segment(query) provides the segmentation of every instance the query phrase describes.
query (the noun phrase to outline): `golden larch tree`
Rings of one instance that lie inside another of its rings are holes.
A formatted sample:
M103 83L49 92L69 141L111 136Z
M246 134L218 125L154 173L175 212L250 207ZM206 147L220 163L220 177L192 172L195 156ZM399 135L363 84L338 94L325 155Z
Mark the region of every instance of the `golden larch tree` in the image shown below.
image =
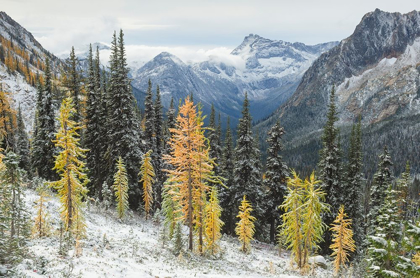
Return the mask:
M46 203L50 200L50 193L47 186L45 186L45 183L41 183L36 190L39 195L39 199L36 202L35 209L36 207L36 216L34 221L34 225L32 229L32 233L34 237L40 237L38 238L44 237L49 235L50 227L49 223L48 222L48 215L46 207Z
M313 172L308 180L302 181L294 170L292 172L292 177L288 177L287 181L288 187L288 193L284 200L283 204L280 206L285 212L282 216L283 221L279 237L283 239L287 245L287 248L291 250L292 263L296 263L297 267L304 272L308 269L308 260L311 253L319 248L318 244L322 239L323 232L325 231L326 227L322 220L322 213L328 212L329 208L325 201L325 194L320 188L315 186L320 182L315 179Z
M210 195L209 200L205 207L205 247L208 252L212 255L218 253L220 249L219 242L221 235L221 229L224 224L222 220L220 219L222 210L219 203L217 188L213 185Z
M250 203L246 200L246 196L244 195L243 199L239 208L239 212L237 216L240 220L236 225L235 231L242 245L240 250L247 254L250 250L250 242L253 238L255 232L254 221L257 219L251 215L252 207Z
M140 170L139 174L141 178L140 177L140 182L144 183L143 184L143 200L145 205L146 219L147 220L151 207L153 203L153 190L152 186L154 181L155 173L152 163L151 155L153 150L149 150L144 156L144 157Z
M340 271L342 267L346 267L346 263L349 261L348 257L350 252L354 252L356 248L355 242L353 239L353 232L351 228L352 220L350 219L346 219L347 215L344 211L344 207L345 206L341 205L337 216L332 225L330 229L333 233L333 243L329 246L333 250L332 257L335 257L334 264L335 274L337 275Z
M75 112L71 97L63 100L60 110L59 117L60 126L56 135L56 140L53 141L60 152L56 157L54 169L60 175L60 180L50 183L51 186L57 190L62 205L61 216L64 223L65 230L74 233L77 237L83 235L85 231L85 224L83 223L82 200L88 191L86 185L89 181L86 174L85 163L79 158L85 158L84 154L87 150L80 147L78 130L82 128L80 124L72 120L72 117Z
M115 193L116 199L117 207L116 207L119 219L123 219L127 210L129 205L128 202L128 181L126 169L123 160L120 156L116 164L117 171L114 175L114 183L113 185Z
M196 218L201 214L196 211L203 207L203 194L205 194L208 187L204 181L210 178L211 170L206 170L211 168L205 144L205 138L202 130L203 121L198 118L196 108L190 100L186 98L185 104L180 107L176 127L169 130L172 134L169 144L171 150L170 154L164 157L167 162L174 168L166 171L169 173L168 184L170 188L169 193L172 197L179 207L180 217L179 219L184 221L189 227L189 249L193 251L193 238L194 224L199 226L202 220Z

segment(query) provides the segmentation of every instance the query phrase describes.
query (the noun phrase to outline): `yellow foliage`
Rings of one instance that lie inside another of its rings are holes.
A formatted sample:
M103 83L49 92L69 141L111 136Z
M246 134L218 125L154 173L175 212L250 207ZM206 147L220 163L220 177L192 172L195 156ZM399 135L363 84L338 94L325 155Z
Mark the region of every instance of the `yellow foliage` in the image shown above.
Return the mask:
M253 238L255 231L254 224L253 222L257 219L251 215L252 207L250 203L246 200L246 196L244 195L243 199L239 208L239 212L237 216L240 220L236 225L235 231L238 236L239 240L242 244L241 249L244 253L248 253L250 250L250 242Z
M52 140L61 152L57 155L54 168L60 176L60 180L50 183L58 192L62 206L61 215L65 226L65 230L72 232L77 236L82 236L85 232L85 227L83 221L83 215L81 210L83 205L82 200L88 191L86 187L88 180L86 173L85 163L78 158L85 158L84 154L87 150L80 147L78 130L82 128L79 124L70 119L75 112L71 98L67 98L63 100L60 110L59 118L60 126L56 135L56 140Z
M117 171L114 176L114 182L113 186L114 188L116 198L117 206L118 218L123 219L127 210L128 210L128 181L126 169L122 158L120 156L119 158L116 165L117 165Z
M224 223L220 220L222 209L219 204L217 188L212 186L212 190L210 194L209 200L205 207L205 245L207 250L213 255L219 252L220 248L218 243L221 237L221 228Z
M177 204L179 208L176 212L180 212L180 219L187 223L190 229L189 240L189 249L193 250L193 223L199 232L199 250L201 251L203 214L204 200L208 187L206 181L214 181L212 169L213 163L208 154L208 149L202 128L203 122L202 114L197 114L196 108L192 102L187 98L184 105L180 106L176 128L170 130L172 137L169 143L172 152L164 157L174 168L166 171L170 174L168 180L169 193Z
M48 188L46 188L43 183L42 186L41 184L37 189L38 195L39 193L39 198L36 202L35 208L37 209L36 218L35 216L34 225L32 231L33 236L41 238L41 237L48 236L50 232L49 217L49 216L46 209L46 203L50 200L50 196Z
M342 267L346 267L346 262L349 262L348 256L348 252L354 252L356 247L353 238L353 232L351 228L352 219L344 219L348 216L344 211L344 206L342 205L339 210L339 212L330 229L333 233L333 243L329 246L333 250L332 257L335 257L334 264L335 274L337 275Z
M154 181L153 179L155 176L155 172L152 164L151 157L152 150L149 150L144 156L143 162L141 166L139 174L141 177L140 182L143 182L143 199L145 204L146 218L147 220L151 207L153 203L153 192L152 185Z
M328 206L324 203L325 199L325 194L321 189L314 186L320 182L315 179L314 173L312 173L309 179L301 180L295 171L292 171L292 177L288 177L287 181L288 187L288 193L281 207L285 212L282 216L283 221L279 237L284 240L287 245L288 249L291 249L292 259L301 270L307 270L307 264L310 253L318 248L318 243L322 240L322 236L326 226L322 221L321 214L329 210Z

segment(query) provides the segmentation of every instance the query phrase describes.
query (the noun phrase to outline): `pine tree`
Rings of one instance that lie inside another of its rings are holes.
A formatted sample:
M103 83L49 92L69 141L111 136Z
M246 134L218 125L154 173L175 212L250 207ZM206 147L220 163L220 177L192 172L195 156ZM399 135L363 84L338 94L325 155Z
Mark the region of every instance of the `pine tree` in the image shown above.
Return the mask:
M140 182L143 182L143 198L146 215L146 221L147 219L149 214L153 203L153 188L152 186L154 182L155 172L152 163L151 154L152 156L152 150L149 150L144 156L144 157L140 170L139 174L140 178Z
M144 102L145 108L144 112L145 122L145 128L144 132L146 144L146 148L149 149L154 149L155 145L155 139L154 135L155 131L154 128L155 112L153 108L152 85L151 81L149 78L148 85L148 91L147 89L146 97Z
M1 189L1 199L0 212L2 212L0 218L0 242L4 243L0 247L0 264L6 264L15 263L23 259L26 249L27 240L30 234L29 218L27 210L24 203L23 181L22 180L24 172L18 166L19 162L19 158L14 152L8 152L3 160L4 168L2 164L1 180L2 184Z
M115 193L117 207L116 207L119 219L122 220L125 216L126 213L128 209L128 181L126 169L122 158L120 156L119 158L116 165L117 171L114 176L114 182L113 186Z
M45 182L42 182L37 188L36 190L39 195L39 199L36 203L35 207L37 211L32 231L33 236L39 238L44 237L49 235L51 228L49 222L49 215L47 211L46 204L50 199L50 192Z
M154 104L154 119L155 139L154 160L156 176L155 189L155 198L156 202L155 203L157 208L161 208L162 196L162 188L163 184L166 179L165 171L162 171L164 162L163 161L163 155L165 152L164 148L165 148L164 140L165 140L164 136L163 125L163 116L162 111L163 107L161 103L161 99L159 86L157 86L156 91L156 98Z
M385 193L392 181L391 166L393 165L387 148L385 145L384 152L379 157L380 161L379 162L378 169L373 178L372 186L370 190L370 196L368 220L368 227L371 227L367 234L371 235L374 231L374 229L378 224L377 219L379 215L379 211L385 199Z
M270 224L270 241L274 242L275 238L276 228L277 227L276 223L281 215L279 205L283 203L287 190L286 180L288 176L288 166L284 163L280 152L283 148L281 140L285 130L280 125L279 121L269 130L267 140L268 145L267 156L266 171L263 185L269 190L266 201L268 209L266 213Z
M237 216L241 220L237 224L235 231L241 243L241 251L245 253L250 253L250 242L253 238L255 231L254 225L255 217L251 215L251 211L253 211L252 207L250 203L246 198L245 194L239 208L239 212Z
M398 200L398 213L402 220L404 221L408 220L408 203L410 202L409 197L409 190L411 181L410 172L410 164L407 160L406 165L405 172L401 174L401 178L397 180L397 189L399 193Z
M60 126L56 134L56 139L53 141L60 151L56 158L54 168L61 178L57 181L51 182L51 186L57 190L61 203L61 217L64 224L65 231L69 232L77 238L85 235L85 227L82 209L83 205L82 199L87 195L86 185L89 181L86 174L85 164L81 159L85 158L84 154L87 150L80 148L80 140L78 132L81 128L80 124L71 119L76 111L70 97L63 100L60 110L59 118Z
M220 219L221 215L222 209L219 204L217 188L213 186L210 195L209 200L205 207L205 247L208 252L212 255L214 255L219 252L220 248L218 243L221 237L221 228L224 224L222 220Z
M298 269L306 270L309 256L312 251L316 251L319 247L318 245L322 240L322 235L327 226L323 222L321 216L329 211L329 206L325 202L325 192L320 188L315 186L320 182L315 179L314 173L307 179L303 182L296 173L295 171L292 171L292 177L287 177L288 193L281 207L284 211L282 218L283 222L281 226L279 237L284 238L285 242L292 253L292 259L297 265Z
M75 122L80 122L82 119L81 94L80 77L77 69L78 65L78 60L75 54L74 48L72 45L72 49L70 53L69 66L70 70L68 78L66 84L65 84L68 89L70 93L70 97L72 97L75 110L75 112L73 116Z
M356 243L356 247L360 249L365 238L363 224L364 222L362 208L362 181L363 183L362 170L363 166L362 161L362 152L361 129L361 120L359 116L359 120L357 125L353 125L351 133L349 150L348 153L348 162L346 174L346 182L344 187L342 188L343 196L348 196L343 198L342 202L350 219L352 219L352 225L354 232L354 238Z
M54 180L56 176L53 169L54 167L54 153L55 149L53 141L55 132L55 120L53 104L53 96L52 75L48 58L46 59L45 79L44 83L42 87L43 91L39 93L39 97L36 115L37 129L33 143L32 158L34 168L40 177L49 180Z
M114 163L121 156L127 167L127 176L130 187L129 193L130 197L130 204L136 207L139 203L141 198L141 191L137 184L138 167L140 163L142 154L141 148L143 147L140 140L138 119L136 115L134 106L135 102L128 76L128 71L122 30L121 30L117 41L115 32L111 47L110 67L109 94L107 101L108 121L107 120L108 132L108 143L106 156L109 173L114 173Z
M356 248L355 242L353 239L353 232L351 226L353 220L346 218L348 217L344 210L344 206L342 205L339 210L339 212L330 229L333 233L333 239L330 247L333 252L331 256L335 258L334 263L334 267L335 275L338 275L342 267L346 267L346 264L349 260L349 252L354 252Z
M110 187L107 182L104 182L102 186L102 193L101 191L102 197L102 203L104 207L105 210L108 210L111 206L113 203L113 196L112 191Z
M25 170L29 177L31 176L30 154L30 149L28 135L26 132L20 105L19 105L17 121L17 145L16 152L18 156L19 154L20 159L19 166L21 169Z
M95 60L93 58L92 48L90 44L88 59L88 65L87 94L86 117L85 119L86 123L86 129L84 133L84 146L89 149L89 153L87 157L87 166L89 170L89 177L91 181L88 186L90 194L100 196L101 194L101 187L104 181L102 172L103 164L101 163L104 155L103 150L103 146L106 140L103 140L106 133L102 133L106 121L101 113L102 103L100 75L99 60L99 51L97 50Z
M221 166L221 175L225 180L224 182L226 187L220 187L220 202L222 207L225 208L222 212L222 219L225 224L224 227L224 232L233 235L235 226L234 223L234 197L232 189L234 182L233 176L234 172L235 163L234 162L234 151L233 140L231 131L230 126L230 117L227 120L227 128L225 136L225 140L222 157Z
M339 131L335 125L336 121L338 120L335 101L335 88L333 87L331 91L326 123L323 130L322 141L323 147L320 152L320 160L318 164L319 176L320 180L322 180L322 187L326 194L326 201L331 207L331 213L325 214L324 217L324 221L327 226L331 225L344 197L341 195L343 191L341 187L342 182L341 171L341 164L339 135ZM324 240L325 240L322 246L323 253L328 253L329 247L331 243L331 237L329 233L325 233Z
M231 188L236 209L238 203L240 202L241 196L245 195L249 198L251 203L254 204L254 211L257 219L262 219L263 210L262 205L263 192L261 184L261 169L258 167L260 163L257 158L259 155L259 150L255 149L254 139L252 135L252 130L251 126L252 122L251 116L249 110L249 103L247 95L246 93L245 96L242 113L242 117L239 121L237 136L237 142L235 150L235 165L233 177L233 185Z
M399 256L398 243L401 238L401 231L397 213L398 207L397 201L395 197L397 193L392 189L392 185L388 185L388 186L384 193L385 197L382 204L378 210L378 214L374 234L368 237L370 244L368 248L367 261L369 266L368 271L369 275L375 277L402 277L398 270Z
M214 171L215 175L220 175L220 165L222 153L222 150L220 144L220 136L218 131L218 127L216 126L215 113L214 105L212 103L208 132L208 137L210 148L210 153L209 153L211 160L212 158L215 162Z

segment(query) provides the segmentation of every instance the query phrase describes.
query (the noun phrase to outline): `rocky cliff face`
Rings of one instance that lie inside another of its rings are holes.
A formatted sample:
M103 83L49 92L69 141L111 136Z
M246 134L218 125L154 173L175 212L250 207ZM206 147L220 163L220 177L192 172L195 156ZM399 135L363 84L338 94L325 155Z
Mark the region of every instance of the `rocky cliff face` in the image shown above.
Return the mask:
M338 44L334 42L310 46L300 43L293 43L269 40L252 34L245 38L241 45L234 49L231 54L236 63L230 63L211 56L208 61L192 64L186 64L178 58L168 53L161 53L142 67L134 74L133 86L144 92L147 88L147 84L149 77L154 84L160 84L164 104L168 105L171 97L177 101L184 98L192 92L197 99L203 102L205 110L213 103L218 111L237 119L240 115L244 92L248 92L251 103L251 112L256 120L269 115L273 111L293 93L300 81L303 74L320 54Z
M420 114L420 13L416 11L407 14L391 13L376 10L365 15L351 36L343 40L335 47L320 56L307 71L292 97L284 104L266 121L260 124L260 128L266 128L276 119L280 118L288 133L288 140L304 144L309 145L308 134L318 134L325 121L326 110L329 100L329 94L334 84L336 89L339 118L339 124L344 132L348 126L360 115L366 130L378 128L376 135L367 131L372 138L378 135L378 140L368 147L379 148L386 144L390 144L391 135L394 131L394 126L390 125L387 129L379 128L389 122L396 123L409 120L416 126L414 119ZM401 130L400 140L406 140L405 130ZM417 134L406 131L418 141ZM398 156L410 157L411 153L401 154ZM412 144L411 150L417 147Z

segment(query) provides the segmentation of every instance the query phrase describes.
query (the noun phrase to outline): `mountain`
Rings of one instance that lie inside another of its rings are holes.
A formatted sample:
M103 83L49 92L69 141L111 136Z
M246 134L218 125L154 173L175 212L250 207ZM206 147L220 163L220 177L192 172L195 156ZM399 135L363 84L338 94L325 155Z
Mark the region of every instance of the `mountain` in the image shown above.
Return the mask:
M0 86L3 91L10 93L12 107L16 109L21 106L22 112L28 131L32 130L35 113L36 94L35 83L35 77L37 73L43 73L46 57L50 60L57 76L60 74L60 69L64 66L62 61L44 48L33 36L33 35L20 25L4 12L0 12Z
M320 54L335 46L338 42L333 42L310 46L300 43L292 43L281 41L274 41L251 34L245 38L241 45L232 51L230 59L225 59L215 56L210 56L208 60L198 63L186 64L177 57L169 53L161 53L143 66L134 75L133 86L144 92L147 88L148 79L150 78L153 84L159 84L164 105L169 105L171 96L177 101L187 96L192 92L197 99L203 102L206 112L212 103L222 114L231 116L234 120L239 119L245 90L248 92L251 103L251 112L256 120L267 116L293 93L300 81L303 74Z
M338 45L321 55L305 73L294 94L270 117L258 125L259 129L266 130L279 118L287 133L286 137L288 152L293 166L298 167L305 165L309 168L313 168L317 160L317 152L320 146L319 139L322 127L325 123L329 94L335 84L339 122L345 144L349 131L349 126L361 115L364 129L365 163L370 167L376 164L378 154L384 145L388 145L395 160L396 174L402 171L406 160L410 160L415 171L420 172L418 157L420 141L420 14L417 10L406 14L384 12L378 9L365 15L351 36L341 41ZM297 155L297 149L306 150L306 153Z

